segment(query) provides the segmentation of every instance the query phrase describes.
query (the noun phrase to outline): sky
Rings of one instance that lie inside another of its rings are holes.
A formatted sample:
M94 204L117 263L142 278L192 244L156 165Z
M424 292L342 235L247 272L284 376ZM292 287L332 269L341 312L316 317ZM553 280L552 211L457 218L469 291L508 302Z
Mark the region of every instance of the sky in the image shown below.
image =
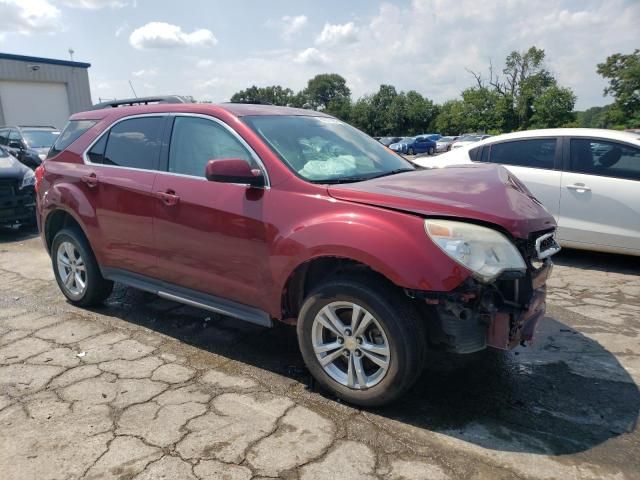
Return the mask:
M438 103L458 97L462 90L476 83L466 69L487 72L490 61L499 73L507 53L534 45L546 51L546 66L563 86L571 87L577 96L577 110L609 103L613 100L602 95L606 83L596 72L596 65L614 53L630 53L640 46L640 0L571 0L549 1L519 0L490 1L478 0L408 0L388 1L360 0L268 0L0 0L0 52L66 59L72 47L74 60L91 63L89 74L93 100L132 97L130 81L138 96L165 94L191 95L198 100L227 101L234 92L252 85L264 86L277 84L297 91L305 87L307 80L319 73L337 73L345 77L354 98L377 91L380 84L392 84L399 90L415 90Z

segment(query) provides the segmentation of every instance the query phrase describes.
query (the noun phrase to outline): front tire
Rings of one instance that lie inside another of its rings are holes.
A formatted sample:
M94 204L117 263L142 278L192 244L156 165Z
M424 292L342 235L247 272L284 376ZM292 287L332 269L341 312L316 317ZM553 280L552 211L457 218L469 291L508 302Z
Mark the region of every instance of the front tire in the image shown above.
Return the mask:
M415 152L413 148L409 148L408 151L408 155L412 155L411 156L415 155Z
M428 150L428 155L434 155L435 151L434 147L430 147Z
M72 304L81 307L88 307L102 303L111 293L114 283L103 278L94 255L84 235L74 228L65 228L58 232L53 239L51 250L51 257L55 278L62 292Z
M367 407L380 406L394 401L408 390L415 382L423 368L426 342L418 313L402 293L374 277L361 277L336 279L322 284L313 290L305 300L299 315L297 327L298 341L305 362L312 375L321 385L349 403Z

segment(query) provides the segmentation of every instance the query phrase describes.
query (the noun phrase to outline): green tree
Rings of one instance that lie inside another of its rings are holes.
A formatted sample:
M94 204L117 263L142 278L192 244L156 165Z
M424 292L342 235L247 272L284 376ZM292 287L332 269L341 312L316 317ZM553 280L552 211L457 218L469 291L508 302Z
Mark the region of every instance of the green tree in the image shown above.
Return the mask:
M372 104L371 95L364 95L352 104L350 114L350 123L361 130L370 135L375 135L374 130L374 125L375 113Z
M405 94L405 109L407 129L406 133L412 135L432 131L435 127L435 121L438 115L439 109L431 100L412 90Z
M503 97L497 91L484 87L475 87L467 89L462 92L462 125L465 131L484 132L502 132L504 128L504 119L507 114L508 106Z
M576 112L576 122L577 126L585 128L608 128L611 126L609 122L608 113L612 106L612 104L600 107L592 107L584 111L580 111Z
M537 104L538 115L535 120L535 125L554 124L563 119L569 118L571 122L571 110L560 112L558 108L572 106L576 102L572 91L558 85L554 76L544 66L545 50L532 46L526 51L513 51L506 57L502 75L494 75L493 67L490 63L488 80L479 73L471 71L477 82L477 89L484 96L485 102L492 98L484 89L491 90L502 98L499 102L493 97L498 114L486 122L488 131L502 131L523 130L531 127ZM476 120L472 124L473 130L484 125ZM477 94L471 98L476 101L475 110L477 110ZM497 117L502 117L499 122ZM569 101L573 97L573 102Z
M450 100L443 103L439 110L439 112L435 121L435 129L440 133L446 135L460 135L466 131L464 112L464 102L461 100Z
M254 103L267 103L282 106L286 106L292 103L294 95L294 93L291 89L282 87L278 85L274 86L258 87L254 85L244 90L242 90L234 94L231 98L231 102Z
M331 106L331 104L341 103L346 100L350 100L351 93L346 84L346 80L341 76L337 74L319 74L308 81L307 86L302 92L306 102L313 108L317 110L325 110Z
M575 120L575 114L573 113L576 97L570 89L560 87L553 85L547 89L533 100L532 107L533 113L530 124L534 128L554 128L564 126Z
M611 95L615 98L614 108L608 112L609 120L615 123L621 122L628 127L635 127L640 126L640 50L636 49L632 54L625 55L618 53L608 56L605 62L597 65L597 72L608 81L608 85L604 90L604 95Z

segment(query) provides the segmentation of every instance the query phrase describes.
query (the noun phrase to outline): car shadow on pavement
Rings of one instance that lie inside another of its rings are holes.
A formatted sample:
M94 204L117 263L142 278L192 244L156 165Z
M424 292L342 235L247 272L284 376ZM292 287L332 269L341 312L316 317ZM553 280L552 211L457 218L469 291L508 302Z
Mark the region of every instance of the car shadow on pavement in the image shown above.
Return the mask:
M36 226L24 226L19 228L9 227L0 227L0 244L28 240L37 237L39 233Z
M519 347L511 352L486 351L468 358L465 366L443 354L431 354L428 366L414 388L395 404L383 408L369 409L369 414L383 422L390 420L452 437L492 450L560 455L584 451L635 429L640 406L640 393L636 384L614 355L597 342L555 319L547 316L541 323L536 344L531 347ZM315 389L298 350L295 328L284 324L267 329L161 299L150 294L119 286L100 313L119 318L154 330L200 349L204 363L214 354L287 377ZM334 400L327 392L317 392Z
M625 274L640 275L640 256L636 256L606 253L602 252L594 252L563 248L560 252L552 258L555 265L592 270L600 270L609 272Z

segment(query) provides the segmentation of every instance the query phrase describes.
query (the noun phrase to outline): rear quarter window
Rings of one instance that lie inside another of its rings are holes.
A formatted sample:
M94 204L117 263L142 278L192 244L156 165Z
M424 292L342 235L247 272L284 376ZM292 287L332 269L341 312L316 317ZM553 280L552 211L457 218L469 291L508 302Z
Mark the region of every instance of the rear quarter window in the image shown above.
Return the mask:
M67 148L88 130L96 124L98 120L73 120L68 122L64 129L59 136L49 151L47 158L50 158L58 154Z

